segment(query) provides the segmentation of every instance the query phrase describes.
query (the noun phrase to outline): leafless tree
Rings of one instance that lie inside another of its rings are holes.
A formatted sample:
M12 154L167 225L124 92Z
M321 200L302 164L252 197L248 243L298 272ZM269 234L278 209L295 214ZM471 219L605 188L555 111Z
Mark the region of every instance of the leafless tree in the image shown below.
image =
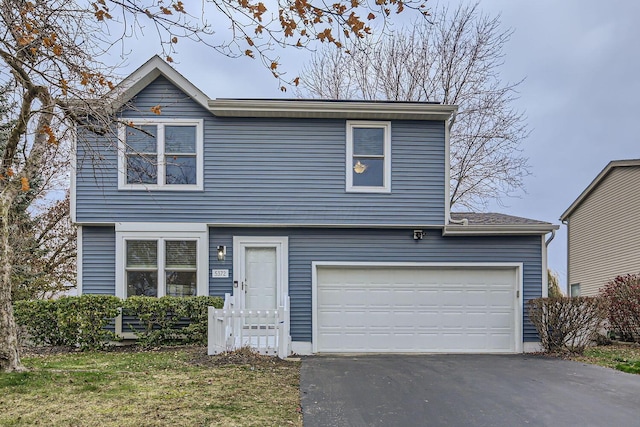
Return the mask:
M340 50L327 46L315 53L302 70L299 96L339 99L389 100L400 101L432 101L458 105L459 111L452 121L450 137L451 153L451 204L473 210L484 209L489 201L512 195L523 187L523 178L529 174L527 160L521 153L521 143L529 134L523 113L512 107L521 81L513 83L502 82L499 71L504 59L503 49L512 34L512 30L502 30L499 16L492 17L480 12L476 5L461 5L454 9L444 7L432 12L429 21L420 21L408 29L399 30L379 39L368 38L362 45Z

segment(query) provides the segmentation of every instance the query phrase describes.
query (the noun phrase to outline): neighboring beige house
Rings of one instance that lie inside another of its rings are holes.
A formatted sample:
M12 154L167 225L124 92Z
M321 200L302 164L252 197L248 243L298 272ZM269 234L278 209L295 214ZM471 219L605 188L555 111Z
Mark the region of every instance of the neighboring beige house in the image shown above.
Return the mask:
M568 226L568 254L567 259L568 291L571 296L589 296L596 295L599 289L609 281L619 275L640 272L640 159L611 161L561 216L560 220Z

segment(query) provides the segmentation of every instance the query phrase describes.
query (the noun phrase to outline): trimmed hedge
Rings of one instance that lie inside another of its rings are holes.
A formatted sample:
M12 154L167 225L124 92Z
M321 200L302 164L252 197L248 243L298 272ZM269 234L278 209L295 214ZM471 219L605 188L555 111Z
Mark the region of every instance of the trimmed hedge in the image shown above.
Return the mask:
M83 295L76 297L65 297L54 300L17 301L13 306L17 324L26 329L30 339L35 345L76 346L83 350L101 349L111 341L119 339L109 326L114 325L114 319L122 312L124 318L133 319L130 324L123 324L123 332L130 330L136 334L139 345L150 346L193 343L205 344L207 340L207 306L222 308L223 300L218 297L201 296L195 297L132 297L126 300L121 300L115 296L101 295Z
M120 299L114 296L102 295L85 295L76 297L65 297L54 300L39 300L17 301L14 306L14 310L16 321L19 325L25 327L33 343L37 345L70 346L77 346L82 350L102 348L107 342L116 338L114 332L105 329L119 313L119 308L122 303Z
M122 312L124 319L134 319L130 322L123 320L122 332L132 331L137 337L139 344L147 347L152 346L175 344L205 344L207 340L207 306L222 308L223 304L222 298L205 296L193 297L173 297L167 296L159 298L139 296L129 298L123 302Z

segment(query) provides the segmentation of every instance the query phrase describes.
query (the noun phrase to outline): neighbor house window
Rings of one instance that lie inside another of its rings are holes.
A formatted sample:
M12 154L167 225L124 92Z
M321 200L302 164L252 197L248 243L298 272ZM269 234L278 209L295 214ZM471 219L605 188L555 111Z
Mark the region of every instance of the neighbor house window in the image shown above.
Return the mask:
M571 284L570 287L570 296L573 297L579 297L580 295L580 283L576 283L578 284Z
M171 230L172 224L160 225L163 229L156 231L127 231L138 224L123 223L124 232L116 230L116 268L117 272L116 283L116 295L122 298L134 296L146 296L161 297L166 295L178 297L204 295L208 294L208 266L207 233L205 224L201 228L205 231L193 231L199 226L187 224L184 232L178 231L179 226Z
M130 122L121 125L120 138L120 168L122 172L119 181L119 188L127 189L202 190L203 137L202 120L165 119L164 121L147 120Z
M348 121L347 125L346 174L346 190L350 192L391 192L391 124L387 122L362 122Z

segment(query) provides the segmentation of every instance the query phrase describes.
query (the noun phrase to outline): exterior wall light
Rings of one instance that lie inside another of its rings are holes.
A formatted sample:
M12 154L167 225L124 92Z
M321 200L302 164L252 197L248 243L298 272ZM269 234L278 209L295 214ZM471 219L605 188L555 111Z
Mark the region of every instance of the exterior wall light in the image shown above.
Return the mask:
M217 249L217 257L218 261L224 261L226 256L226 246L218 246Z

